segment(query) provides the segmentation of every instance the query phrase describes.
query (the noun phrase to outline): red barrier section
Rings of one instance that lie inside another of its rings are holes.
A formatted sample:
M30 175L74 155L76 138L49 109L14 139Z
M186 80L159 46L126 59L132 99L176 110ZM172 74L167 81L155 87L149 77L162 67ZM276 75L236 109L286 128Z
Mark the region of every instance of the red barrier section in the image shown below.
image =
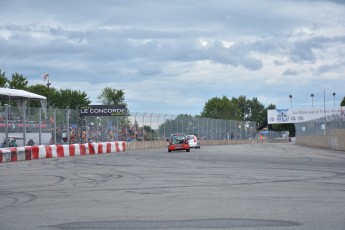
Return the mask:
M32 158L31 153L32 147L30 146L25 146L25 160L31 160L32 159L31 156Z
M46 152L46 157L44 158L52 158L53 157L52 154L52 147L50 146L45 146Z
M126 147L126 142L107 142L105 143L93 143L81 144L59 145L51 145L43 146L45 145L33 146L16 147L6 148L0 149L0 163L39 159L61 157L73 156L80 155L99 154L115 152L121 152L125 151Z
M75 156L75 146L73 145L69 145L69 156Z
M64 153L64 149L63 145L57 145L56 147L57 157L64 157L65 156Z
M111 143L107 142L106 145L106 153L111 153Z
M80 151L80 155L86 155L87 154L86 150L86 146L84 144L80 144L82 145L79 145ZM88 144L88 145L90 149L90 144ZM89 154L91 154L90 152Z
M91 155L95 154L95 150L94 145L93 143L89 143L88 146L89 150L89 154Z
M122 142L122 147L123 147L122 151L126 151L126 142Z
M32 146L31 151L31 158L34 159L39 159L39 146Z
M117 142L115 143L116 151L116 152L120 152L119 144Z
M10 152L11 150L11 162L17 161L18 160L17 157L17 151L16 147L11 147Z
M103 152L103 147L102 143L98 143L98 148L97 152L98 154L102 154Z

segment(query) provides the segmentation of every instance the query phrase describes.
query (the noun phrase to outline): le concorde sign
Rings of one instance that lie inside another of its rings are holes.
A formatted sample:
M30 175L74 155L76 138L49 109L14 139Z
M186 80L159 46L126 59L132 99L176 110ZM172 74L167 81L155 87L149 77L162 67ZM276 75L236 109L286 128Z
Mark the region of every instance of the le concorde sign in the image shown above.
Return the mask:
M124 116L127 114L127 110L125 105L91 105L87 106L84 106L80 108L80 116Z
M268 110L267 114L268 124L273 124L292 123L296 123L303 122L320 118L325 116L334 115L340 115L345 117L345 107L336 107L334 108L325 108L327 109L322 108L302 109L282 109Z

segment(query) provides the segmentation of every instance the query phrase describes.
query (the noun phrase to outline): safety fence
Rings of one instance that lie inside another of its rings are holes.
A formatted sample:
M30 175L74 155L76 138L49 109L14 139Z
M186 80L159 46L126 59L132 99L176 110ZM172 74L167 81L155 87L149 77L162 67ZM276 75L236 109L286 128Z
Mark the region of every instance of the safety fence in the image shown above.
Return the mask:
M345 151L345 114L342 112L339 114L327 116L317 119L310 121L295 124L296 134L296 143L302 145L329 149Z
M296 136L326 136L333 135L334 131L341 130L345 130L345 115L343 114L336 114L334 115L326 116L321 118L305 122L297 123L295 125L296 132Z
M164 140L172 134L177 133L194 134L200 138L206 140L239 140L263 138L275 138L282 134L271 132L267 135L261 135L256 129L256 123L249 121L237 121L206 118L198 116L194 116L183 114L177 115L149 113L129 113L125 116L80 116L78 109L49 109L45 112L40 108L28 108L24 111L16 106L6 106L0 106L0 137L3 141L2 147L14 145L13 140L15 139L18 146L38 144L63 144L80 143L101 142L124 141L128 142L137 141L143 141Z

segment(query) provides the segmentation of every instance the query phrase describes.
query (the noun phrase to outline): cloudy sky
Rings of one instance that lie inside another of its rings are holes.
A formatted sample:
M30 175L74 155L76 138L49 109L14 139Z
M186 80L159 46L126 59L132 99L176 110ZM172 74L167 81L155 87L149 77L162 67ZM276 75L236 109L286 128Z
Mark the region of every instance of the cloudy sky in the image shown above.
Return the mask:
M250 99L255 97L266 106L272 103L279 108L290 108L290 94L293 108L311 108L312 100L310 94L314 94L314 107L324 107L324 94L326 107L333 107L334 98L337 106L345 95L345 1L341 0L240 0L102 0L61 0L57 1L35 0L0 0L0 68L9 79L14 72L25 75L31 84L45 84L43 77L44 73L49 73L50 81L55 88L79 90L86 92L93 104L99 104L96 98L105 87L125 90L125 99L131 112L137 112L200 115L206 102L213 97L238 97L243 95Z

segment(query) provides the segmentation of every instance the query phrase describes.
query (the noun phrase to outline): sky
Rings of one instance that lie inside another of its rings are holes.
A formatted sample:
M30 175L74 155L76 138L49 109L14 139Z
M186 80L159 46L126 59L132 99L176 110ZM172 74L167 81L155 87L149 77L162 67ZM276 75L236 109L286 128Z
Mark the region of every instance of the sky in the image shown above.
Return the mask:
M61 0L57 1L35 0L0 0L0 68L10 80L13 73L20 73L29 80L29 85L46 84L43 77L47 72L52 87L59 89L71 89L86 92L93 105L100 104L97 98L105 87L125 91L125 101L130 112L147 113L200 115L207 101L213 98L246 96L247 99L257 98L265 107L273 103L278 108L317 108L339 106L341 101L345 96L345 0L339 0L240 0L101 0Z

